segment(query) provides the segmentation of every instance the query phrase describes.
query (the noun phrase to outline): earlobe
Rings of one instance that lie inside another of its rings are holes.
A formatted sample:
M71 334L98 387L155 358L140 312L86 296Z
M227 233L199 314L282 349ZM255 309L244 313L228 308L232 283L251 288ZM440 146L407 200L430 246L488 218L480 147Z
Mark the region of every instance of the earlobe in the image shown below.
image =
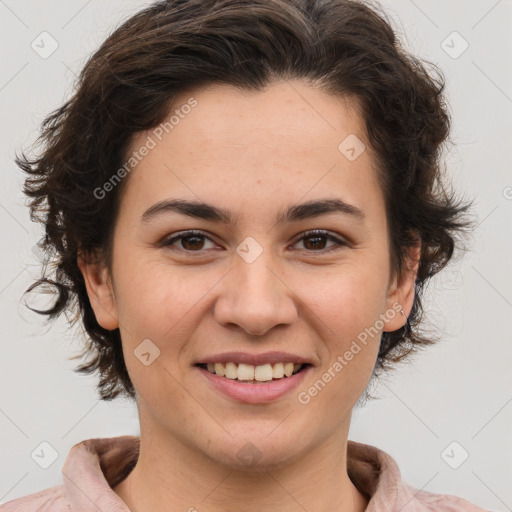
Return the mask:
M415 295L415 286L421 255L421 240L418 243L410 248L404 264L405 269L401 276L398 276L393 286L390 290L387 300L387 309L386 316L389 320L385 321L384 331L391 332L399 329L405 325L413 306ZM397 314L387 314L388 311L392 311Z
M90 302L96 317L97 322L105 329L110 330L118 328L119 326L115 297L111 278L107 267L99 258L95 257L79 255L77 258L77 263L82 273Z

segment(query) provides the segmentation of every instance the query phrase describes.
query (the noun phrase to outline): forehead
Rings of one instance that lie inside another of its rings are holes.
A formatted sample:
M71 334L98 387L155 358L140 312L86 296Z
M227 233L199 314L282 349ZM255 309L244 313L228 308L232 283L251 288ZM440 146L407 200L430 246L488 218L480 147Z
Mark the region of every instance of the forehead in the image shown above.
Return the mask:
M271 203L295 202L302 197L312 200L316 194L324 195L339 192L346 202L365 203L379 192L374 161L367 145L364 124L355 99L335 97L301 81L278 82L258 92L241 90L229 85L214 85L189 91L174 97L168 114L160 125L138 135L133 139L128 157L146 146L150 147L130 173L123 203L128 201L139 210L170 196L192 197L210 202L217 197L228 207L230 203L240 208L240 201L268 209Z
M185 125L195 130L195 137L210 140L225 138L224 142L233 145L238 141L244 142L244 146L255 148L260 141L264 141L272 147L290 143L296 152L303 146L307 148L320 145L320 149L325 149L332 145L344 132L351 133L356 132L365 137L364 123L359 111L359 102L356 97L334 96L323 91L317 87L298 80L277 82L259 91L251 91L224 84L215 84L180 94L173 98L169 119L173 113L181 114L179 120L174 116L175 126L171 129L176 131L180 124ZM187 105L193 101L196 105L188 110ZM162 129L167 133L164 122ZM299 137L303 137L297 144Z

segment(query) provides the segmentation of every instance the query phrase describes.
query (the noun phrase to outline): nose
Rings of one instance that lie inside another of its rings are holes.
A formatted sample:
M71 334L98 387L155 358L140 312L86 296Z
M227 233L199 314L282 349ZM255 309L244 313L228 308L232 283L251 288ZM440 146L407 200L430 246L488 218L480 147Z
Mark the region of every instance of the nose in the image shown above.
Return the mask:
M249 263L237 256L232 269L223 281L222 291L217 300L214 311L214 315L217 322L225 327L236 326L241 328L250 335L263 335L276 326L291 325L296 321L298 315L295 298L290 283L287 283L282 273L276 270L278 266L272 261L272 257L265 257L271 251L265 251L254 261Z

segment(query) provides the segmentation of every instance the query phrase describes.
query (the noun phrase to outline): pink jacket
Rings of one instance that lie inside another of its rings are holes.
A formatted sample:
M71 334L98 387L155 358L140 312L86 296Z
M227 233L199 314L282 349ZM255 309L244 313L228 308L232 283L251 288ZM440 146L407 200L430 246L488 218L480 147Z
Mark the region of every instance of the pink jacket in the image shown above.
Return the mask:
M111 490L128 475L137 462L140 438L136 436L122 436L109 438L95 438L83 441L72 447L63 466L63 484L9 501L0 507L1 512L127 512L131 512L126 504ZM385 452L375 447L349 440L347 448L348 472L351 479L359 490L367 495L370 499L366 512L421 512L425 511L452 512L464 511L471 512L484 512L486 510L459 497L422 491L408 485L402 481L400 471L394 459Z

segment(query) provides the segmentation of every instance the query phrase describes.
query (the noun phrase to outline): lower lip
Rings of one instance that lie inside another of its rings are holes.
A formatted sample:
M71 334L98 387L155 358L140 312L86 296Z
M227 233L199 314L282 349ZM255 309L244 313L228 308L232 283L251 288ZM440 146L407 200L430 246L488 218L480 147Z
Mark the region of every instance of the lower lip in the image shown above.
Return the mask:
M275 401L290 392L300 384L311 369L311 366L307 366L298 373L289 377L258 383L246 383L240 382L216 375L201 367L196 367L201 373L211 384L216 389L231 398L241 402L254 404L259 403L267 403Z

